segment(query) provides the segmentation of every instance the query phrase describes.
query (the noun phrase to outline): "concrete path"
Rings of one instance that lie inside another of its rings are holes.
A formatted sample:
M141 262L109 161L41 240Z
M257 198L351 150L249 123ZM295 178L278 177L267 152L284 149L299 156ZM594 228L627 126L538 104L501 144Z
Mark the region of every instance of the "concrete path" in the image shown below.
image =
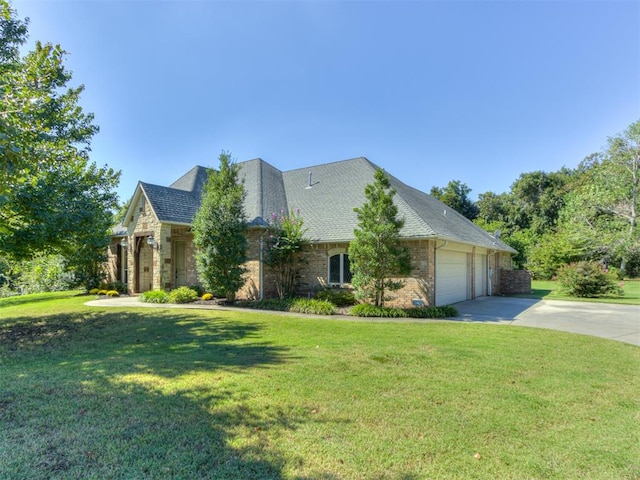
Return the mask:
M462 302L455 305L460 314L455 320L464 321L506 323L510 325L543 328L595 336L629 343L640 346L640 306L552 300L539 300L509 297L483 297L473 301Z
M625 342L640 346L640 306L547 300L540 300L510 297L482 297L476 300L454 304L460 314L453 321L488 323L543 328L589 335ZM136 296L124 296L113 298L106 297L87 302L91 306L114 307L147 307L234 310L240 309L214 305L190 304L153 304L140 302ZM415 319L380 319L339 316L335 315L330 319L347 319L353 321L375 322L406 321L426 321ZM264 313L283 315L325 318L321 316L282 312L260 311Z

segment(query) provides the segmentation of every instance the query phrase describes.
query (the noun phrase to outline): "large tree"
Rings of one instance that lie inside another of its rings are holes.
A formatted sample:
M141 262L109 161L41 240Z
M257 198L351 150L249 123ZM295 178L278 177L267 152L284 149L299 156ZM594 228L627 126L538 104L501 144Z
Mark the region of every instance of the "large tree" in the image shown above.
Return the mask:
M468 197L472 190L464 183L458 180L451 180L445 188L431 187L430 195L436 198L463 215L470 220L474 220L478 215L479 211L478 206Z
M246 270L243 265L246 260L247 239L246 234L247 227L244 210L245 188L239 176L239 166L233 162L228 152L222 152L219 157L220 166L218 171L210 170L208 180L203 192L201 205L196 214L193 225L194 242L196 250L197 271L206 289L212 292L220 292L230 301L234 301L237 292L245 283L244 274Z
M358 225L354 232L355 237L349 248L350 267L353 274L352 283L359 296L373 301L375 306L383 306L386 299L386 292L400 289L404 283L396 277L408 275L411 271L410 255L406 247L400 244L400 232L405 220L398 218L398 209L392 200L396 192L391 186L389 177L381 168L374 173L374 183L367 185L364 190L366 201L362 206L353 208L357 215Z
M21 20L5 0L0 0L0 176L0 253L16 259L30 258L40 252L57 253L65 256L70 267L88 286L98 281L100 266L105 257L111 223L111 209L116 206L117 196L114 191L119 181L119 173L105 167L99 168L89 160L90 142L99 129L93 122L93 115L83 112L78 100L84 87L68 87L72 75L64 67L64 52L59 45L36 43L35 49L20 57L19 47L27 40L28 20Z
M593 259L601 259L617 263L622 270L626 269L629 262L640 266L640 232L638 228L638 213L640 209L640 120L629 126L623 133L608 139L608 145L601 154L588 157L579 168L582 172L581 185L569 195L567 205L563 213L563 219L566 225L572 229L576 240L587 240L589 256Z

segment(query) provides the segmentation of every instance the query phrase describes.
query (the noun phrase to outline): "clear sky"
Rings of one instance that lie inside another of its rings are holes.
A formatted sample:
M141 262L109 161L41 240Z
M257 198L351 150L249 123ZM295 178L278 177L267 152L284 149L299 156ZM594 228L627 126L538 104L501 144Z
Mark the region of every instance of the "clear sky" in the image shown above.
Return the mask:
M602 149L607 139L640 118L640 1L297 1L97 1L13 0L20 17L31 17L29 49L36 40L60 44L69 53L66 64L74 73L73 85L85 84L81 106L94 115L101 130L92 143L92 160L123 171L119 191L122 201L131 196L138 180L166 186L195 165L217 167L220 152L227 149L238 162L258 157L283 170L363 156L406 183L424 191L458 179L472 188L472 198L485 191L506 192L521 173L537 170L554 171L564 166L574 168L586 155Z

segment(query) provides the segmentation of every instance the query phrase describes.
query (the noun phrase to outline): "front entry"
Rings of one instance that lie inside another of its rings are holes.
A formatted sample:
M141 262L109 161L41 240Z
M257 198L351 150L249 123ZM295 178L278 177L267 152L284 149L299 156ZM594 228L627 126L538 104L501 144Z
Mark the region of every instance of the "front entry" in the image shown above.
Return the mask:
M153 247L146 242L146 237L141 236L136 238L136 254L135 258L136 262L136 293L142 293L153 289Z
M186 286L186 242L182 241L175 241L173 244L173 255L174 277L174 287Z

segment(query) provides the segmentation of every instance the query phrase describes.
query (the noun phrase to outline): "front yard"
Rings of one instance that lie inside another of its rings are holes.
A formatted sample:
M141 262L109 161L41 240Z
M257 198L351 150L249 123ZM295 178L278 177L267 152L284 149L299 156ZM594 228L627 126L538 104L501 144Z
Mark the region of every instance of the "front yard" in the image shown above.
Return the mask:
M640 398L640 348L618 342L545 330L448 322L376 323L282 317L264 312L246 313L168 309L84 307L89 297L60 293L0 299L0 475L3 479L102 478L323 479L521 478L570 479L630 479L640 477Z

